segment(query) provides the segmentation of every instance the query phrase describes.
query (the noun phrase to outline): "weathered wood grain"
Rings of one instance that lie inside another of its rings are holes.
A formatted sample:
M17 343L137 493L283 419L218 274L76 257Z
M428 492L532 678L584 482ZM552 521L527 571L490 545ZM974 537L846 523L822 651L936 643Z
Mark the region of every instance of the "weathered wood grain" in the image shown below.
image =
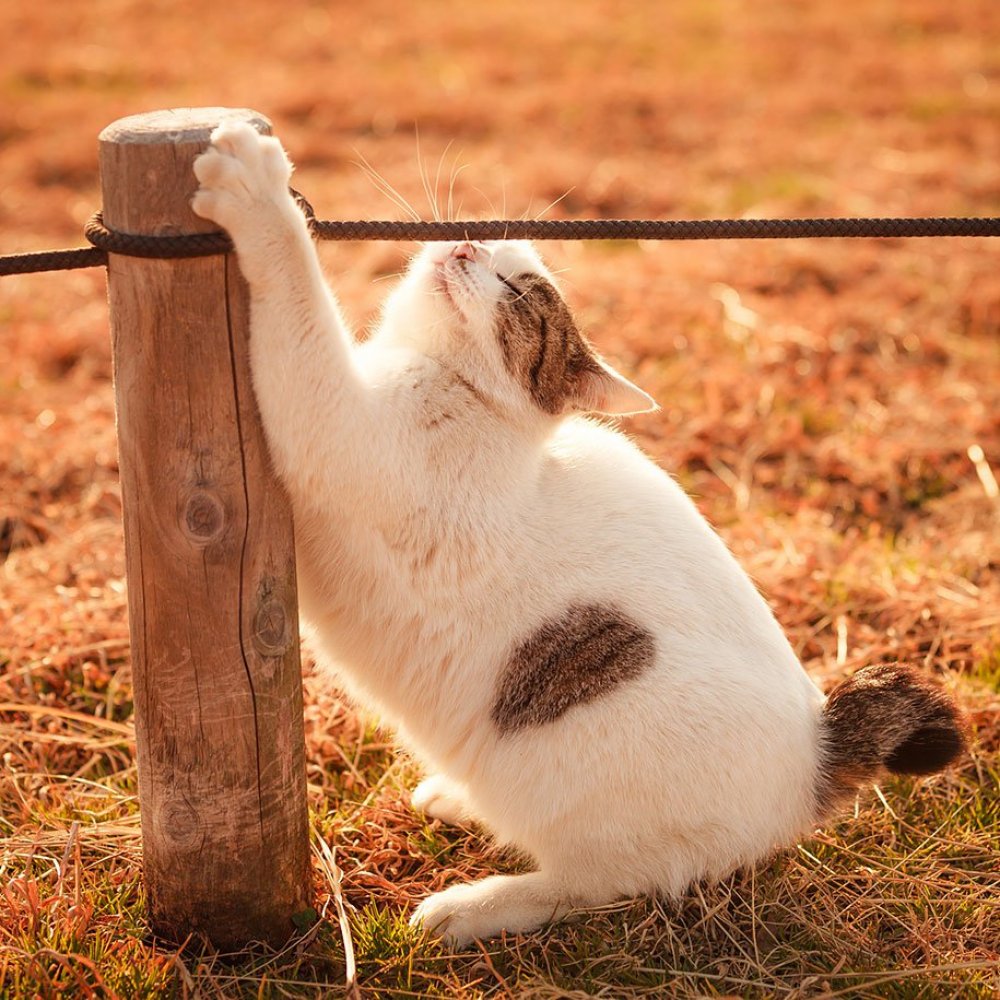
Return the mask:
M293 535L289 503L271 468L249 377L247 291L233 255L184 260L148 260L112 255L109 262L109 288L128 581L145 881L154 931L177 940L202 931L220 948L236 947L258 938L281 944L293 930L291 915L309 904L309 865L303 727ZM111 124L100 136L104 220L113 229L142 234L190 233L212 229L188 205L196 184L190 166L222 116L236 114L269 132L269 122L250 111L186 109L136 116Z

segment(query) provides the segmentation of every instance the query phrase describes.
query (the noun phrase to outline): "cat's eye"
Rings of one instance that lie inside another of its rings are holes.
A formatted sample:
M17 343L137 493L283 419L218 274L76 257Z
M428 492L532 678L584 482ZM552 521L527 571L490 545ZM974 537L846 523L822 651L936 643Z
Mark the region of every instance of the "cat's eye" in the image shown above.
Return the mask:
M521 290L508 279L496 272L495 273L497 278L517 295L521 295Z

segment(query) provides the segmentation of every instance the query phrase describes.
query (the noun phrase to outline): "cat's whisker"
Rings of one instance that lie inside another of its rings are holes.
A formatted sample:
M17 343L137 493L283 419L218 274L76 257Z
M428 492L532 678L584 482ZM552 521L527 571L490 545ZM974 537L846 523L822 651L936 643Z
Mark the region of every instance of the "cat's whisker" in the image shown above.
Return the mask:
M358 159L353 161L382 195L392 202L414 221L420 221L421 218L419 214L408 201L385 177L381 175L356 147L352 150Z
M405 198L400 195L391 187L380 184L377 179L371 178L374 185L380 193L394 204L407 216L414 221L421 221L420 215L410 204Z
M439 159L435 175L433 191L434 191L434 201L438 214L440 214L439 203L439 185L444 162L455 140L450 140L447 144Z
M431 188L428 174L426 173L422 156L419 131L419 127L415 124L414 128L415 132L416 153L418 174L434 221L441 221L435 196Z
M461 216L455 214L454 209L454 201L455 185L458 178L468 165L466 164L459 165L456 170L454 163L449 180L448 198L447 202L448 218L450 222ZM458 210L459 214L461 210L461 202Z
M566 198L575 190L575 186L573 186L568 189L560 196L551 202L539 213L533 217L535 221L539 220Z
M508 219L507 210L507 194L506 177L501 177L501 196L502 200L501 211L501 218ZM505 222L504 233L504 239L509 238L509 222Z
M570 268L559 268L557 269L550 269L549 273L554 277L560 277L559 287L568 289L577 290L577 285L571 278L561 277L570 272Z
M482 197L484 201L488 204L490 217L493 218L503 217L502 214L498 217L494 202L487 193L477 186L473 186L473 190Z
M393 272L388 274L378 275L371 279L373 284L384 282L390 280L401 278L405 272L405 268L402 270Z

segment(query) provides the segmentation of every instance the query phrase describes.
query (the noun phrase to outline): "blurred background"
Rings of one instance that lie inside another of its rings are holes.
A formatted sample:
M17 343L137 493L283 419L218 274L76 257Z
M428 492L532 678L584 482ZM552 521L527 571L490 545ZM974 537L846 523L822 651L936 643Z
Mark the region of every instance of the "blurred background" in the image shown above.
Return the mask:
M80 245L83 221L98 207L97 134L118 116L177 106L248 106L268 115L297 166L295 182L322 218L402 218L407 204L419 215L683 218L747 216L1000 215L1000 5L994 0L717 0L458 3L142 0L0 0L0 253ZM1000 469L1000 239L692 243L560 243L542 247L582 325L606 356L660 401L661 411L626 422L626 429L689 490L765 591L810 672L825 685L867 662L902 658L938 673L972 707L984 758L996 766L1000 664L1000 527L995 470ZM98 751L74 737L74 710L128 725L131 714L123 561L104 273L98 270L0 278L0 702L59 709L45 721L33 709L1 715L0 750L10 755L0 782L0 847L17 859L66 821L67 799L39 818L36 793L52 773L100 779L93 843L101 845L100 822L134 831L134 773L127 745ZM405 807L405 776L379 784L392 752L345 704L307 679L311 801L317 815L341 815L330 835L345 842L348 893L422 895L431 876L421 849L375 857L364 826L376 808L404 833L415 823ZM369 243L320 246L324 266L359 331L366 327L413 246ZM976 961L990 950L957 918L959 900L929 910L938 946L903 946L895 962ZM136 852L121 848L122 885L138 886ZM463 841L450 863L469 874L473 848ZM987 828L972 826L948 834L968 846ZM871 845L888 843L886 829L872 818ZM351 769L340 758L343 745L357 746Z
M404 218L403 202L420 215L694 218L735 216L1000 214L1000 6L990 0L846 0L836 5L789 0L754 5L740 0L471 4L244 2L238 9L190 0L28 4L3 0L6 30L0 45L0 253L79 244L82 223L98 205L97 134L118 116L172 106L249 106L268 115L298 168L295 181L323 218ZM997 240L942 240L556 244L544 248L586 330L604 352L661 401L661 413L633 421L629 429L726 524L746 509L797 517L833 517L836 528L894 532L926 503L963 489L983 492L967 448L978 444L988 462L1000 461L997 421L1000 248ZM7 549L55 531L46 501L71 520L76 501L116 505L109 352L103 273L97 270L4 279L0 294L0 409ZM413 246L370 243L320 246L324 264L359 331L364 329Z

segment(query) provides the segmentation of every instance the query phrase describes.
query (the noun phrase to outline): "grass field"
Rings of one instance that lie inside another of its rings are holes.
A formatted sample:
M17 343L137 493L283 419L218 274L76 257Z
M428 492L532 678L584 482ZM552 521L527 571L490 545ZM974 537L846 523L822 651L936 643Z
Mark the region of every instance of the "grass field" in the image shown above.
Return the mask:
M0 279L0 997L316 997L345 990L344 937L353 941L363 996L698 997L995 997L1000 989L1000 411L1000 240L672 244L557 244L545 248L583 325L603 351L663 405L625 428L690 491L766 594L810 673L827 688L862 664L899 659L937 675L971 713L976 743L964 765L927 781L894 780L861 797L851 813L760 868L671 904L640 900L578 915L570 924L449 954L408 931L405 918L415 901L446 883L516 866L477 832L424 823L407 805L418 771L374 723L316 680L306 654L307 748L312 832L336 847L336 868L316 855L316 922L281 952L217 956L195 939L178 946L150 940L144 920L122 538L104 278L100 270ZM420 167L460 214L692 218L737 215L1000 215L1000 6L993 0L800 0L529 4L266 3L215 5L184 0L0 3L0 253L80 244L80 226L98 204L96 133L121 115L179 105L251 106L269 115L299 167L296 182L324 218L399 217L402 211L357 164L364 159L425 217L431 214ZM323 245L323 262L355 321L366 324L412 246Z

